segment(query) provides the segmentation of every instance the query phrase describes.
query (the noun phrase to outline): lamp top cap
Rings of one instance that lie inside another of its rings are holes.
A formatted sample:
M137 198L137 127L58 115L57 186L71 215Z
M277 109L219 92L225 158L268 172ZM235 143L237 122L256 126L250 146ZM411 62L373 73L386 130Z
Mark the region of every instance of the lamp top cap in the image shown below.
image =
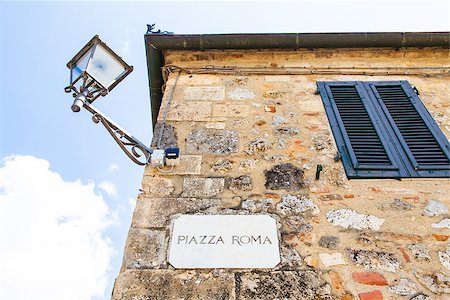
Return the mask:
M84 54L88 51L95 45L97 44L101 46L111 55L121 63L125 68L125 69L130 70L130 73L133 69L133 66L128 65L125 61L110 48L99 38L99 35L95 35L74 57L67 63L67 67L71 70L71 67L75 66L78 60L83 57Z

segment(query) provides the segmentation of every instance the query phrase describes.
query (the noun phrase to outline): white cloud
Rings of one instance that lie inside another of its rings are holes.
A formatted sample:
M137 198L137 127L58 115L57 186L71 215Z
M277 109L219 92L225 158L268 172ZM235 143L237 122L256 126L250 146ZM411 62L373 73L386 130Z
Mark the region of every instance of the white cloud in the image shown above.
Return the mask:
M111 257L114 253L110 240L105 235L105 230L112 225L110 210L101 195L95 193L93 183L84 184L79 180L72 182L64 181L58 173L50 171L48 161L30 156L21 156L15 155L4 159L0 165L0 298L12 300L19 299L72 299L81 300L102 297L109 280L107 274L110 268Z
M108 167L108 171L110 172L114 172L119 170L119 166L116 164L112 164Z
M111 197L113 197L117 196L117 189L115 186L115 185L108 181L104 181L99 184L99 188L103 190L105 192Z

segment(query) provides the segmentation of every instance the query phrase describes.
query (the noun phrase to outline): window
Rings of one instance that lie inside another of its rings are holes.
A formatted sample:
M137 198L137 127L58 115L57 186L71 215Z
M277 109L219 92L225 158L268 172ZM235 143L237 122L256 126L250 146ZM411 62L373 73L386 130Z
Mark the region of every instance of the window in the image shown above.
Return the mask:
M335 140L348 178L405 178L450 177L450 146L448 141L410 85L407 81L364 82L353 81L351 82L317 82L318 89L322 98Z

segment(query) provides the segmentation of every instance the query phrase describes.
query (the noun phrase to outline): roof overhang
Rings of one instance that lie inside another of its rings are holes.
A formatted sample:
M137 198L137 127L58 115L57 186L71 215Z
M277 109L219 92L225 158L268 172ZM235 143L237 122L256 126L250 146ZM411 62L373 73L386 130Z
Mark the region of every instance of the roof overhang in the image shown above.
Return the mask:
M145 43L146 47L152 114L152 123L155 125L161 104L163 94L162 87L164 83L162 75L162 68L164 64L163 50L214 50L237 49L284 49L317 48L392 48L415 47L450 47L450 32L375 32L373 33L299 33L277 34L209 34L187 35L158 34L150 33L145 35Z

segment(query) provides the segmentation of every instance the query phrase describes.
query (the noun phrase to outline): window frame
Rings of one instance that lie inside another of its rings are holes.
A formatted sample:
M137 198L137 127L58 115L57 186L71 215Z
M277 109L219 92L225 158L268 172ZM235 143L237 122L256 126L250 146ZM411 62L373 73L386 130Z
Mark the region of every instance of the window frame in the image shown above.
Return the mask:
M400 86L429 130L432 136L441 148L446 157L450 162L450 145L447 139L408 81L317 81L317 87L323 103L339 153L340 153L346 174L349 179L360 178L393 178L397 179L404 178L450 178L450 163L437 166L423 166L418 163L377 90L376 86ZM347 133L331 89L332 86L354 86L385 151L392 166L379 166L359 164Z

